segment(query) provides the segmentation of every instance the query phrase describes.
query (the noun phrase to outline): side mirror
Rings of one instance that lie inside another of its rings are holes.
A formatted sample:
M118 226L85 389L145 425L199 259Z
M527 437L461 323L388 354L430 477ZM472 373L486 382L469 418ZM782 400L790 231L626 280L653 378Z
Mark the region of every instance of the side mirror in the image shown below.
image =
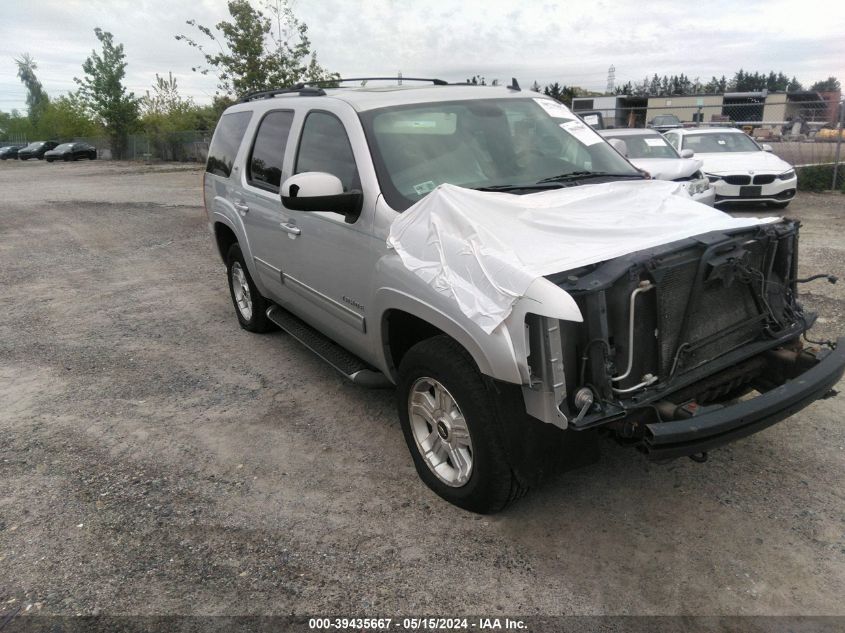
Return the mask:
M691 149L684 149L680 151L680 157L683 158L692 158L694 155L694 151Z
M771 145L767 144L762 144L761 147L762 150L766 152L773 152L773 149Z
M626 142L620 139L616 138L611 138L607 141L614 149L622 155L626 157L628 156L627 146Z
M344 192L340 179L331 174L323 172L306 172L296 174L285 180L281 187L281 201L287 209L309 212L321 211L337 213L343 215L347 223L354 223L360 215L363 202L363 193L359 190Z

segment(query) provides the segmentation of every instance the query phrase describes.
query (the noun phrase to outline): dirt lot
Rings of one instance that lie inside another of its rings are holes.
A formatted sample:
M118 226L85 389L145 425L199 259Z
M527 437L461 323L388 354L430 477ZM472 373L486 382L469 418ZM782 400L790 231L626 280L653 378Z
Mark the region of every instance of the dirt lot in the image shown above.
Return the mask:
M0 283L3 287L0 358L0 615L15 608L53 614L480 614L845 614L845 396L816 403L790 420L712 454L704 465L686 459L659 466L607 440L599 464L561 475L502 515L481 518L445 504L419 482L402 439L390 391L369 391L350 384L284 334L252 335L238 328L225 285L225 272L207 237L198 170L99 163L56 164L0 162ZM844 272L845 197L802 194L788 212L803 221L802 273ZM845 332L845 286L815 282L803 299L824 314L816 336Z

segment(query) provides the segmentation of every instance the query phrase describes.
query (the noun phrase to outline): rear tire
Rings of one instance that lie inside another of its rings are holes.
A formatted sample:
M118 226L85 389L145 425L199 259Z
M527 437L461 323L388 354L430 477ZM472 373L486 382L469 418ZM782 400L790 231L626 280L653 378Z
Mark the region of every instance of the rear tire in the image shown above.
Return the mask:
M275 325L266 317L266 310L270 307L270 303L260 294L251 277L238 242L234 243L229 249L227 256L227 275L231 297L238 320L242 328L250 332L263 333L276 329Z
M397 394L397 407L404 436L420 478L439 496L458 507L478 513L493 513L501 510L528 492L527 482L519 478L506 448L504 427L516 421L506 418L512 403L504 402L490 380L482 376L469 354L451 338L441 335L423 341L413 346L404 356L400 364Z

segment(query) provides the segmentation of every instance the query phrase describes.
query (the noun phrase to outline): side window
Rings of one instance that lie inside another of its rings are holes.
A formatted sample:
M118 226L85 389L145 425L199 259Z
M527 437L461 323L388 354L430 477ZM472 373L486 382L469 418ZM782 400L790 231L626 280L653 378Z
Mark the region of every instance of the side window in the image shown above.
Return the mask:
M315 111L308 115L303 127L296 164L295 173L318 171L333 174L341 180L345 191L360 188L360 183L352 149L343 125L335 116L327 113Z
M257 132L247 168L247 179L251 184L260 188L275 192L279 191L283 165L284 153L293 118L293 111L274 111L267 114L260 123Z
M232 169L233 163L251 116L251 112L238 112L223 115L218 124L211 143L206 168L207 172L220 176L229 177Z

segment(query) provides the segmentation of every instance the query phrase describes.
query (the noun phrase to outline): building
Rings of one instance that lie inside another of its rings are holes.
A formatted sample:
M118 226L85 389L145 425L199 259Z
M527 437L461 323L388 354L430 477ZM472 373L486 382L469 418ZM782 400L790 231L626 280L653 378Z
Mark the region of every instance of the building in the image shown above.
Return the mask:
M834 123L841 93L808 91L792 92L769 92L764 90L754 92L661 96L637 96L621 95L594 97L575 97L571 105L574 111L601 111L605 127L642 127L658 115L673 114L684 123L730 123L751 125L763 123L783 124L800 119L809 123Z

